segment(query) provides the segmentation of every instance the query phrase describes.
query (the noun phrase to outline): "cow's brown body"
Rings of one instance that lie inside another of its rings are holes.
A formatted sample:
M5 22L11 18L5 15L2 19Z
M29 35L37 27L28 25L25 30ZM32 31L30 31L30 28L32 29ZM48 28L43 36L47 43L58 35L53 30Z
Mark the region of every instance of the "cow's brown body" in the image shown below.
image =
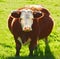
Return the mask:
M19 55L19 51L21 48L21 44L18 39L19 36L24 44L28 39L29 37L31 39L29 47L30 53L30 55L33 55L33 51L37 44L37 38L42 39L40 38L45 38L46 39L48 37L52 30L53 26L53 21L51 17L50 16L50 12L49 14L48 10L44 9L46 8L38 7L38 8L33 6L29 7L28 6L20 9L18 9L18 11L23 9L30 9L34 11L37 11L35 10L40 11L44 13L44 16L38 19L39 18L34 18L33 21L32 27L32 31L26 32L23 31L20 23L20 19L19 16L14 14L16 17L16 18L11 16L9 17L8 22L8 26L15 39L16 45L16 55ZM18 12L16 13L20 14ZM36 15L35 15L36 17L38 16Z

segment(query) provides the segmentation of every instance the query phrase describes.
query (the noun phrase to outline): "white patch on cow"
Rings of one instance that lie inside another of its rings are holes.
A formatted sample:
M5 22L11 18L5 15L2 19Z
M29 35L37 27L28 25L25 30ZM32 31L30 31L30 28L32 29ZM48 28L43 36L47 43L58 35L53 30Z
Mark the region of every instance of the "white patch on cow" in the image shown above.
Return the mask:
M22 29L24 29L24 27L30 27L30 29L33 23L33 19L32 21L33 17L33 14L31 10L29 8L28 10L24 9L21 11L21 14L20 18L22 19L21 22Z
M21 38L19 37L18 36L18 40L21 44L22 45L26 45L30 43L31 39L29 39L31 38L27 39L27 41L23 43Z
M30 38L23 44L25 45L30 44L31 39Z
M33 14L31 10L29 9L27 10L23 9L22 11L21 9L21 14L20 18L24 19L25 17L25 19L29 18L29 19L33 18Z
M11 24L12 27L15 20L15 18L13 18L13 20Z
M20 45L23 45L23 43L20 37L18 37L18 41L22 44Z

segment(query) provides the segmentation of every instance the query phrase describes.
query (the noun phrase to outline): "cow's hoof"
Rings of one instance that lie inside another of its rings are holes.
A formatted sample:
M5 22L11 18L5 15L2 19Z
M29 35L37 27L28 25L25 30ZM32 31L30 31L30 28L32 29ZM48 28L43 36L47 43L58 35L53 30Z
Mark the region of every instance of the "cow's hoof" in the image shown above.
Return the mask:
M19 57L19 55L17 54L14 56Z
M33 56L33 54L29 54L29 56Z

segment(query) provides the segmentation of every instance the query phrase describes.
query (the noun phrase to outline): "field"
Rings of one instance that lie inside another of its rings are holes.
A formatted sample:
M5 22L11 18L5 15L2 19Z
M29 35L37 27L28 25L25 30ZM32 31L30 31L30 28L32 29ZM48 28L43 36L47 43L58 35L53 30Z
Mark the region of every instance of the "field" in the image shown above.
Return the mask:
M60 0L0 0L0 59L60 59ZM39 40L39 44L37 48L34 52L34 54L37 56L30 57L28 56L29 52L29 50L28 45L23 46L21 50L21 57L15 57L15 44L13 36L10 32L7 25L8 17L12 10L14 10L20 7L23 7L25 5L30 5L31 4L41 4L42 5L49 10L54 21L54 25L55 24L52 32L49 36L48 38L49 42L45 47L45 44L43 40Z

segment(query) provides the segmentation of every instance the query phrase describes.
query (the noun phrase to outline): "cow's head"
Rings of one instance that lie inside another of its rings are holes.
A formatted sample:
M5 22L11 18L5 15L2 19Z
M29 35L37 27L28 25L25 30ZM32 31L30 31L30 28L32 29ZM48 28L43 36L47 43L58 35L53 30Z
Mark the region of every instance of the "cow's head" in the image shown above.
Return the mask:
M23 31L28 31L26 32L32 31L32 27L34 19L34 18L37 19L41 18L42 16L42 12L40 11L33 11L30 9L24 9L17 11L17 10L12 12L11 15L12 17L16 18L20 18L20 20L21 26Z

